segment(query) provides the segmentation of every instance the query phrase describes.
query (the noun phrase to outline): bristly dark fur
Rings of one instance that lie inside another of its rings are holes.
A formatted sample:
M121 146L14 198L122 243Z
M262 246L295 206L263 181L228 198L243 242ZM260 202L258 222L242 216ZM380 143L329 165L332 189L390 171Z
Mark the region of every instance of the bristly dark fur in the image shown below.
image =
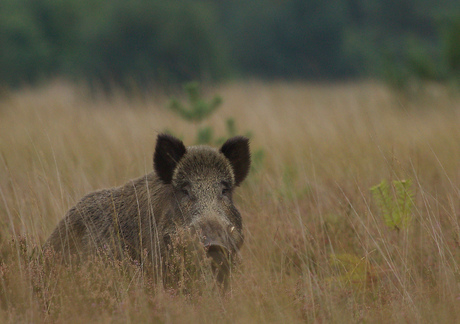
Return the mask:
M249 171L250 167L250 162L249 164L250 158L249 139L245 137L241 136L236 136L226 141L222 146L220 150L226 157L230 162L233 168L235 180L235 186L238 186L246 177Z
M156 147L154 155L154 168L156 173L159 177L165 184L170 184L174 170L177 164L184 154L186 153L186 149L182 141L170 135L166 134L159 134L157 140Z
M212 268L219 282L224 283L229 273L228 261L238 252L244 241L242 216L234 205L232 197L235 185L240 184L249 171L250 157L248 139L243 137L235 137L227 141L219 151L208 146L195 146L186 148L180 139L164 134L159 134L154 155L154 171L140 178L131 180L123 186L98 191L88 194L69 210L46 242L44 247L50 247L67 259L74 255L84 258L90 254L102 252L115 257L121 257L127 252L132 259L149 262L158 273L166 271L171 245L178 233L185 232L190 234L198 249L206 249L209 257L219 264L225 259L226 263Z

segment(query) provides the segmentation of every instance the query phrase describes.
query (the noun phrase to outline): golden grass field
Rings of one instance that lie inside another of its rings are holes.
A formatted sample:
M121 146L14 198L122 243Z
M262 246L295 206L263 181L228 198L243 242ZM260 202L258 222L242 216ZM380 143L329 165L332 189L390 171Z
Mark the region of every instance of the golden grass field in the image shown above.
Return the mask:
M225 136L225 120L233 116L241 133L252 132L251 149L264 151L264 160L235 193L236 204L243 216L246 241L242 249L241 264L234 270L230 290L225 295L205 285L198 293L160 287L139 268L95 259L84 264L63 266L40 254L40 248L59 220L83 195L94 190L121 185L152 170L152 157L156 135L168 128L183 138L186 145L193 145L198 126L182 120L166 108L167 96L153 91L149 96L92 95L84 88L57 81L47 86L4 93L0 102L0 323L85 322L233 323L294 322L323 323L373 322L390 323L452 323L460 321L460 96L441 86L431 86L415 95L398 95L379 83L330 84L272 83L247 82L224 85L208 90L206 95L221 94L224 100L223 107L202 125L212 125L217 136ZM398 230L387 226L383 214L369 189L382 181L411 180L414 199L409 226Z

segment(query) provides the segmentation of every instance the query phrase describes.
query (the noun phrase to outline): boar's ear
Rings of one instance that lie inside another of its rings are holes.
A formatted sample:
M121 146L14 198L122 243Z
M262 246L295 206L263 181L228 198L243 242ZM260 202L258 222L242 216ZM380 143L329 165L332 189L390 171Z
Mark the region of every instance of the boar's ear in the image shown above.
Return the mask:
M174 170L177 164L182 157L186 153L186 149L182 141L170 135L166 134L159 134L157 138L156 146L154 156L154 168L156 173L161 180L166 184L172 183L171 182Z
M230 162L233 168L235 180L235 186L237 186L244 180L247 175L249 171L251 161L250 160L249 139L245 137L240 136L236 136L227 140L220 149L220 151Z

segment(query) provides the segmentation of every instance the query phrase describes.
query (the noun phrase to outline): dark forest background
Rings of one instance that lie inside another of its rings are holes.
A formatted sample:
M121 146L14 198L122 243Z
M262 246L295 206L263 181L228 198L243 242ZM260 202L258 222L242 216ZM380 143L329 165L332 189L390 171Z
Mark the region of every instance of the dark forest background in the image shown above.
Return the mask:
M456 0L324 0L320 1L280 0L168 0L1 0L0 5L0 84L14 87L61 77L105 84L154 84L171 85L193 80L209 82L243 78L298 80L338 80L369 77L384 79L398 85L412 78L443 81L460 78L460 3Z

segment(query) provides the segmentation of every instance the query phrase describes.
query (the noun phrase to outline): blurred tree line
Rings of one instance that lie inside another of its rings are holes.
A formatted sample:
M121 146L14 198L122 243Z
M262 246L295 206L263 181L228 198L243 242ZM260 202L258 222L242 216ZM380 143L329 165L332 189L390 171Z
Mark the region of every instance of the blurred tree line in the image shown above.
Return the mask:
M294 79L338 79L368 76L384 77L397 85L412 77L440 80L460 76L460 5L458 0L274 0L166 0L0 0L0 83L12 86L40 81L57 76L93 81L102 84L176 84L191 80L212 81L238 77L248 77Z

